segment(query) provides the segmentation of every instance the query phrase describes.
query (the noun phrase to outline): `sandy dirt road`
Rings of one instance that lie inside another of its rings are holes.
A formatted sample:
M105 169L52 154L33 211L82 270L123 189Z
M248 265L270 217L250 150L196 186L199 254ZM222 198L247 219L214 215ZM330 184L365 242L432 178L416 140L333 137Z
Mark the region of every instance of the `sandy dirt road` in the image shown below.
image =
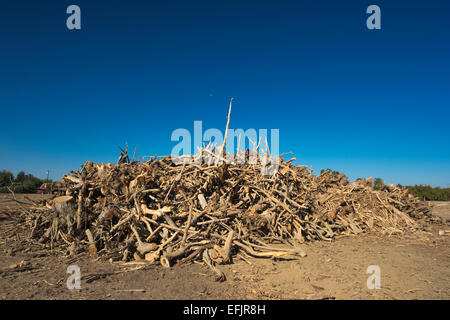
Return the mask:
M450 234L439 235L439 231L450 230L449 222L428 225L426 237L407 235L400 237L382 237L370 234L341 238L331 242L316 242L305 244L303 248L307 256L298 260L284 261L275 261L268 259L235 259L232 265L220 266L228 279L224 282L215 282L210 270L199 264L177 266L167 269L160 266L147 266L143 269L132 271L142 265L122 266L92 258L86 252L75 257L62 256L38 245L30 245L27 240L30 230L17 224L1 212L18 205L7 195L0 195L0 299L450 299ZM79 265L81 273L81 290L68 290L66 283L69 276L66 272L69 265ZM380 266L381 289L367 289L367 268L372 265ZM434 204L434 213L446 219L450 218L450 203L439 202ZM42 195L31 195L36 199ZM19 200L26 202L22 195Z

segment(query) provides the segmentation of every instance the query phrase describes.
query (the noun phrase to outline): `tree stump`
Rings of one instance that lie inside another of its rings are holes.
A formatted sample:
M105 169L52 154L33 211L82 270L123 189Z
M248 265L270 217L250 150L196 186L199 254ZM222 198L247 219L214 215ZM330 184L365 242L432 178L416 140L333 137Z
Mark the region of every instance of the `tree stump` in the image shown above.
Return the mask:
M71 196L60 196L53 199L53 206L54 210L58 213L59 218L66 221L68 229L68 234L72 235L73 225L77 210L75 199Z

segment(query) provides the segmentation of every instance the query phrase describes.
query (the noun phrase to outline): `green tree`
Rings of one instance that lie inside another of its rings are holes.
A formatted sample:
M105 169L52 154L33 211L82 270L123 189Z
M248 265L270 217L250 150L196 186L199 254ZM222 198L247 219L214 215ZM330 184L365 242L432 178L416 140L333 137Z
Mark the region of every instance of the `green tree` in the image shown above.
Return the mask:
M385 183L383 179L381 178L376 178L373 183L373 187L375 190L379 190L383 188L385 185Z
M9 172L11 171L2 170L1 172L0 170L0 187L4 187L9 186L14 179L13 173Z
M15 181L21 183L23 183L25 179L26 176L24 171L20 171L17 175Z

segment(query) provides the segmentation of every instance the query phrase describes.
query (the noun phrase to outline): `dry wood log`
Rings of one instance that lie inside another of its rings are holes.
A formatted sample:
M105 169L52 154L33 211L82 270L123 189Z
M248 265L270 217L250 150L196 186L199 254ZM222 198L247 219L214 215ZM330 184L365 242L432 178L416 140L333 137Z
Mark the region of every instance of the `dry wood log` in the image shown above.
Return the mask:
M198 199L202 209L205 209L207 206L207 202L203 194L201 192L198 196Z
M76 205L73 197L71 196L61 196L53 199L52 202L53 207L56 211L62 215L71 214L73 214L76 209Z
M86 229L85 232L89 242L89 246L88 250L90 254L96 255L97 254L97 250L96 246L95 241L91 232L89 229Z

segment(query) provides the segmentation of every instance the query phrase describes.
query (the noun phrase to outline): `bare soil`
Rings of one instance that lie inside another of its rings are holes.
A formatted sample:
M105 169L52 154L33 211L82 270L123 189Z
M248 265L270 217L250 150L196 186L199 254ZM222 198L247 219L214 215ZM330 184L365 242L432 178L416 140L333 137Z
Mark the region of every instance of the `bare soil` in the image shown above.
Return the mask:
M434 203L433 213L442 217L445 223L428 225L426 237L406 234L399 236L383 237L371 234L340 238L332 242L315 241L302 246L307 255L299 260L277 261L268 259L236 258L232 264L218 267L226 273L227 281L218 283L209 269L199 264L177 266L167 269L160 266L120 265L94 258L85 253L73 257L63 256L60 252L37 245L30 246L27 241L30 231L26 226L18 226L11 218L1 213L10 208L19 206L16 202L11 200L11 195L0 195L0 299L7 299L446 299L450 299L450 234L438 231L450 230L450 203L442 202ZM81 290L68 290L66 283L69 276L66 272L69 265L79 265L81 272ZM367 267L375 264L381 269L381 289L367 289ZM27 195L36 200L44 195ZM19 200L26 204L24 196L20 195Z

